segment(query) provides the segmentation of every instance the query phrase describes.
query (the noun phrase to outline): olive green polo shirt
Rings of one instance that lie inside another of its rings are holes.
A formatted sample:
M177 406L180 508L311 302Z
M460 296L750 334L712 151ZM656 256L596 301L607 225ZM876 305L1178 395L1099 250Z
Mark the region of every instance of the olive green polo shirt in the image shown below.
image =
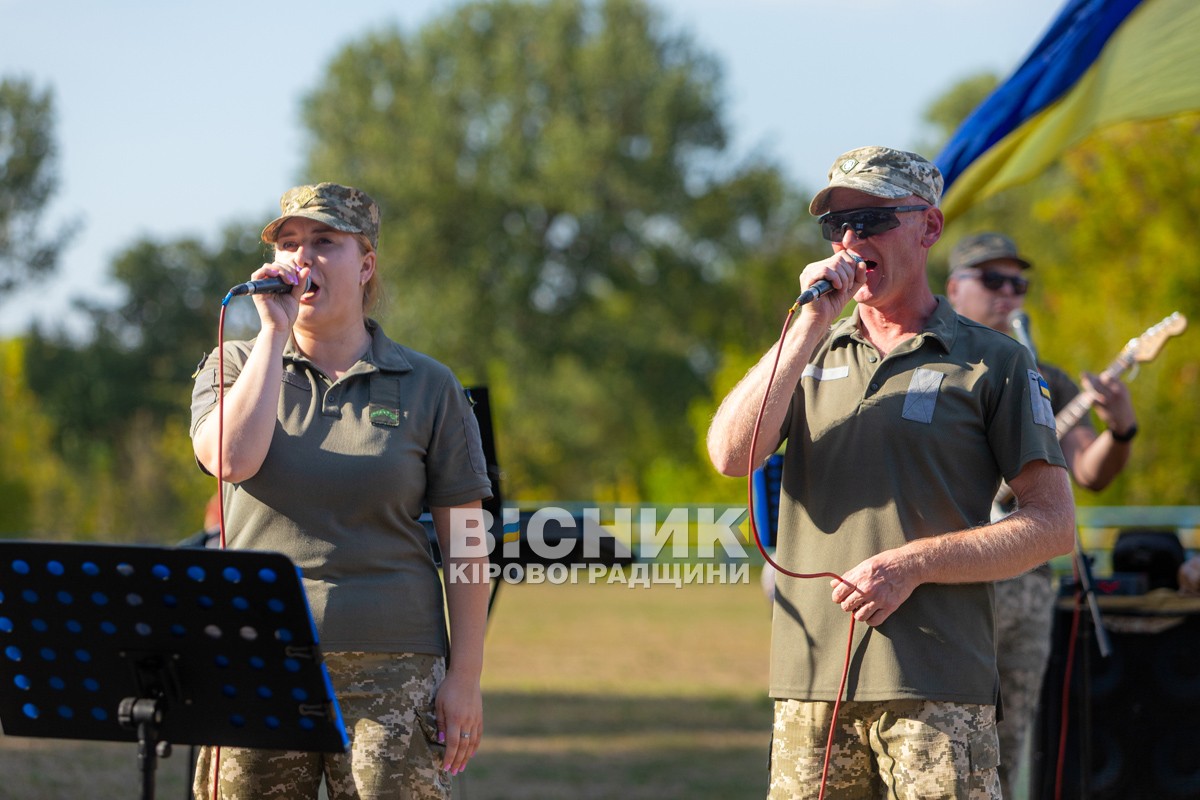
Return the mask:
M1034 459L1065 467L1054 429L1047 391L1027 350L1007 336L957 315L942 297L923 331L883 356L857 332L858 312L837 324L816 351L798 383L782 434L787 440L782 486L777 561L794 572L842 574L870 556L912 540L985 524L1001 477L1012 478ZM847 698L874 701L904 698L991 705L997 697L991 583L921 585L880 627L856 626ZM837 699L851 618L831 601L830 580L779 577L774 614L770 689L773 697L830 701Z
M448 368L429 357L393 342L370 320L371 344L361 360L336 381L330 380L288 342L283 353L284 366L277 424L268 454L258 474L236 485L226 484L226 543L229 548L275 551L288 555L299 567L321 644L328 651L408 652L445 655L446 639L441 582L420 517L424 506L456 506L491 496L477 422L464 390ZM192 401L192 435L217 404L217 354L214 350L197 374ZM224 386L235 383L251 351L252 341L226 342Z

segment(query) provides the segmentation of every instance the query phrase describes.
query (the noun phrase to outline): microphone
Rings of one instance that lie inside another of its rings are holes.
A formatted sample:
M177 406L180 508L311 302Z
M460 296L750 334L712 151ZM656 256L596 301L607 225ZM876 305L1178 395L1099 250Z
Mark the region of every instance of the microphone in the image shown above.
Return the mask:
M806 290L800 294L796 301L795 306L797 307L808 304L833 290L833 285L827 280L821 279L816 282ZM856 265L863 263L863 259L855 254L848 254Z
M826 294L832 290L834 286L828 281L823 279L816 282L806 290L797 298L796 305L801 306L809 303Z
M1028 316L1023 309L1017 309L1013 310L1009 315L1008 322L1015 337L1030 353L1033 357L1036 364L1037 361L1037 352L1032 339L1030 331L1030 321Z
M280 294L289 293L294 287L279 276L270 278L244 282L233 287L228 293L229 297L236 296L258 294ZM305 287L306 292L311 286L311 280L307 279Z

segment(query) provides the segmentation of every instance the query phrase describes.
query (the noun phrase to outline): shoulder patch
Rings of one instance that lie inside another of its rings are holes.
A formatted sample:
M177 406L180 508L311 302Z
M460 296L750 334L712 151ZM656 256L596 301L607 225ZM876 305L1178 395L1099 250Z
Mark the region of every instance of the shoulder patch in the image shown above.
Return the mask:
M1051 403L1051 393L1048 385L1044 378L1035 370L1027 370L1032 418L1035 424L1044 425L1052 430L1056 428L1054 415Z

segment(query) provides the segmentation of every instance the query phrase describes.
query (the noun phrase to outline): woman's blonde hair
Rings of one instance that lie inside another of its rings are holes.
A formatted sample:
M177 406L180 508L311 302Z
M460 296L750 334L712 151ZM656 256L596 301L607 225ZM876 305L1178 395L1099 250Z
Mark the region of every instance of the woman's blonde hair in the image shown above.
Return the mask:
M382 307L384 299L384 287L379 275L378 254L376 253L376 267L371 276L363 287L363 309L364 317L369 317L378 309ZM357 242L363 256L372 252L376 252L370 240L365 234L351 234Z

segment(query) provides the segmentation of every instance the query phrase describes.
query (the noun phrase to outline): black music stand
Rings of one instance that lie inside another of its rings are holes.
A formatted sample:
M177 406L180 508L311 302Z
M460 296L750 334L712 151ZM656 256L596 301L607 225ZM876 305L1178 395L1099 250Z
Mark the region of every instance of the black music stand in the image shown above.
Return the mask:
M492 524L489 530L495 542L499 543L503 541L504 524L503 520L504 510L500 483L501 473L496 452L493 420L488 389L485 385L467 387L466 391L471 401L471 406L478 423L481 437L481 444L491 488L492 497L482 502L482 506L491 516ZM487 613L489 620L501 584L501 580L494 580L490 589ZM436 538L431 531L431 535L436 547Z
M296 566L279 553L188 548L4 541L0 543L0 715L6 735L137 742L143 799L153 798L156 758L170 756L170 743L344 753L349 741L317 641L316 632Z

